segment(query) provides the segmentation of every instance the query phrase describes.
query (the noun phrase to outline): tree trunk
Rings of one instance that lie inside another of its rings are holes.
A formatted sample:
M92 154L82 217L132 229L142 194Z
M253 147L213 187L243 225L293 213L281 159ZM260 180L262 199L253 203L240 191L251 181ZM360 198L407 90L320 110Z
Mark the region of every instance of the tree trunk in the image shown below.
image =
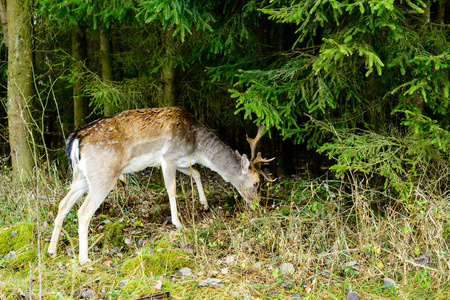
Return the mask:
M5 0L0 0L0 20L2 24L2 26L4 37L6 44L8 43L8 35L7 16L7 1Z
M78 78L75 83L73 89L74 118L74 125L75 129L79 128L86 124L86 119L88 114L87 110L88 106L88 99L83 94L83 78ZM85 64L87 60L87 48L86 31L85 27L72 26L72 54L75 60L76 60L74 68L77 68L77 64Z
M439 3L437 15L437 19L439 24L445 24L445 15L447 3L447 0L441 0Z
M159 100L159 106L163 107L176 106L176 83L175 79L176 75L174 58L175 44L176 42L173 36L173 31L167 28L163 33L163 43L165 50L164 64L161 76L162 83L161 94L162 94Z
M425 23L429 23L430 22L431 10L431 0L428 0L424 2L426 5L425 9L424 7L423 19Z
M33 83L32 58L32 35L31 8L28 1L24 0L7 0L7 7L8 31L8 85L7 97L9 137L14 180L24 181L28 180L31 174L33 166L33 158L29 143L30 135L30 128L28 127L30 118L29 111L29 105L34 94Z
M113 72L112 63L111 50L109 38L109 31L105 28L100 29L100 49L101 53L102 75L102 79L105 84L112 82L113 78ZM104 104L104 115L107 116L113 114L113 108L108 98Z

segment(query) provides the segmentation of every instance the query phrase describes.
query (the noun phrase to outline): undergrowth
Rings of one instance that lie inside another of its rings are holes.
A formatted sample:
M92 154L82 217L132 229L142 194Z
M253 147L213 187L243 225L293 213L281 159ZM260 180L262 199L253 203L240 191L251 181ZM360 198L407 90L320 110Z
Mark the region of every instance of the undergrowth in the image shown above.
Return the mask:
M91 263L79 267L77 260L77 221L75 207L64 222L64 235L59 240L57 258L49 258L46 252L58 203L67 191L67 183L60 180L55 169L50 169L49 174L40 171L31 185L13 184L5 171L0 177L0 223L7 242L2 237L0 264L0 299L29 298L31 289L32 298L55 299L137 299L143 296L167 291L176 299L296 299L344 299L350 290L357 291L362 299L448 299L450 295L449 218L449 195L426 192L416 185L415 193L427 199L426 205L414 213L408 208L361 181L345 181L351 177L304 180L298 178L279 182L266 187L260 209L255 212L247 211L233 189L222 181L206 176L210 181L205 184L211 211L201 212L196 192L192 192L190 179L185 176L179 177L179 210L185 227L183 231L176 230L165 217L171 215L165 190L143 179L130 178L127 188L117 186L97 212L91 223L89 237ZM224 285L217 287L201 287L199 283L208 278L219 278ZM184 267L191 268L192 274L184 276L177 272ZM394 288L388 287L383 282L388 277L396 283ZM17 224L26 224L27 231L22 232ZM113 229L108 231L108 224L122 224Z

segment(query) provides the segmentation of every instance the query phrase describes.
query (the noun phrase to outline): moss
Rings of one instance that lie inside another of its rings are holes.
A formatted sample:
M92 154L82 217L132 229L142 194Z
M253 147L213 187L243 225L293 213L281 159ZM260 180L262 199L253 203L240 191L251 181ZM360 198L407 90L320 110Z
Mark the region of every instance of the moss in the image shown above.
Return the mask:
M157 251L159 249L168 248L170 245L169 241L165 240L161 240L153 247L154 251Z
M106 238L105 240L107 244L109 244L115 246L123 246L124 244L124 235L123 230L126 224L117 222L112 222L114 223L109 223L105 225L104 226L103 232Z
M150 294L161 292L161 291L154 288L153 287L155 284L152 279L146 278L133 278L130 280L121 288L120 289L122 293L127 295L130 296L134 294L139 295L152 295Z
M129 259L125 261L121 269L122 273L127 274L133 273L135 270L143 268L143 271L146 276L157 276L163 274L174 274L176 271L185 267L192 267L193 261L186 259L189 255L181 251L168 249L159 247L155 247L155 252L152 254L147 254L148 251L143 250L141 255Z
M27 249L27 250L17 253L15 257L5 262L5 265L14 268L19 268L24 266L28 266L29 263L34 264L36 264L38 260L37 253L36 249Z
M0 230L0 256L3 256L14 250L15 251L31 243L35 238L33 230L33 226L29 223L19 223L10 227Z
M100 215L96 217L96 220L100 222L110 219L109 218L107 215Z

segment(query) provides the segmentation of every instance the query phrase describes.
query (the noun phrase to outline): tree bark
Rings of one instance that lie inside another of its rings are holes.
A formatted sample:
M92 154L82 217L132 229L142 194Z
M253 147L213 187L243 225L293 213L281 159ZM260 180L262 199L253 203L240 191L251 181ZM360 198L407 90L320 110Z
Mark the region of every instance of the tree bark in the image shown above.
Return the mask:
M439 3L437 15L437 19L439 24L445 24L445 15L447 3L447 0L441 0Z
M429 23L430 22L431 12L431 0L428 0L424 2L426 5L424 9L423 18L423 19L425 23Z
M8 35L7 16L7 1L5 0L0 0L0 20L2 24L2 26L4 37L7 45L8 41Z
M74 123L75 129L79 128L86 124L86 119L88 114L87 110L88 106L88 99L83 94L83 78L78 78L75 83L73 89L74 118ZM76 60L74 68L77 68L77 64L85 64L87 60L87 48L86 31L85 27L81 26L72 26L72 57Z
M28 1L24 0L7 0L7 7L8 31L8 84L7 98L9 139L14 180L25 181L29 179L33 168L33 161L32 152L29 144L30 136L29 119L30 121L29 108L34 92L33 84L32 37L31 8Z
M113 78L112 58L111 54L111 50L108 30L105 28L100 29L100 49L101 53L102 75L102 79L105 84L112 82ZM106 101L104 104L104 115L107 116L113 114L113 108L110 102Z
M165 50L164 64L161 76L162 83L161 94L162 94L159 100L159 106L162 107L176 106L176 74L174 58L175 46L176 41L173 36L173 31L167 28L163 33L163 43Z

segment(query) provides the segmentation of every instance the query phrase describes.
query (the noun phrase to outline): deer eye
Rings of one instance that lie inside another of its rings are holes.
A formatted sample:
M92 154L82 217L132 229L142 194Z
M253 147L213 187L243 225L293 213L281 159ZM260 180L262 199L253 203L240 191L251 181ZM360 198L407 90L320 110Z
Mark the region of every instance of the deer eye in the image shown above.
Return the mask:
M254 182L253 185L256 189L259 185L259 183L258 182Z

